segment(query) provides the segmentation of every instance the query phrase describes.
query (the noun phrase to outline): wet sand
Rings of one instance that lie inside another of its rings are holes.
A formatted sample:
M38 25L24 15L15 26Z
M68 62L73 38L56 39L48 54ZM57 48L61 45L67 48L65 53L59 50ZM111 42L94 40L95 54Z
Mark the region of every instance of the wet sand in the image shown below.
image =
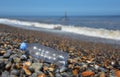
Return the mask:
M119 70L120 66L120 55L119 57L120 52L120 48L116 48L113 44L109 44L93 42L84 41L80 39L69 38L69 37L57 35L52 33L45 32L39 31L27 30L15 27L8 26L6 25L0 24L0 32L1 36L0 37L3 42L11 42L15 41L16 42L18 47L17 47L19 50L19 46L21 42L26 41L29 43L39 43L46 46L53 48L57 50L61 50L68 53L70 57L69 57L68 61L67 70L69 70L71 69L70 73L71 73L75 76L80 76L80 75L84 76L88 76L89 72L91 75L91 76L96 77L100 76L102 74L106 74L104 75L109 76L111 75L110 71L112 71L116 72L116 70ZM9 40L3 40L5 38L9 38ZM98 66L101 67L101 70L97 68ZM80 65L80 63L84 63L84 65ZM55 75L54 71L52 74L55 76ZM4 34L6 34L6 37L4 37ZM93 65L93 69L90 67ZM42 73L46 75L46 73L44 72ZM23 70L25 68L24 66ZM107 71L107 72L105 71L106 69ZM86 65L85 67L83 66ZM94 64L92 64L93 62ZM65 70L64 72L66 72ZM69 75L67 76L69 77Z

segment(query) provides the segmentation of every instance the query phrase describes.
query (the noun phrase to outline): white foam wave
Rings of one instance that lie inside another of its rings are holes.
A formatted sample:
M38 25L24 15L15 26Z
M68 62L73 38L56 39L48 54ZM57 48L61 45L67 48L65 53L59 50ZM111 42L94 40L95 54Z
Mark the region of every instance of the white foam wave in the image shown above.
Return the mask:
M10 24L13 25L11 24L16 25L20 25L29 26L38 27L45 28L52 29L57 26L62 26L60 25L48 24L50 25L47 24L35 22L23 21L10 19L6 19L2 18L1 20L0 18L0 23L6 24Z
M9 19L5 19L1 18L0 21L0 23L7 24L22 25L32 27L30 26L37 27L50 29L54 29L56 27L61 27L62 29L62 31L75 33L84 35L89 36L98 37L103 38L116 40L120 40L120 30L114 30L100 29L90 28L86 27L82 27L78 26L80 27L76 26L67 26L58 24L54 25L56 24L48 24L44 23L32 22L24 21Z
M64 26L63 29L64 31L71 32L84 35L89 36L98 37L103 38L116 40L120 40L120 31L118 30L112 30L100 29L90 28L86 27L82 27L68 26L70 27L66 26L68 27Z

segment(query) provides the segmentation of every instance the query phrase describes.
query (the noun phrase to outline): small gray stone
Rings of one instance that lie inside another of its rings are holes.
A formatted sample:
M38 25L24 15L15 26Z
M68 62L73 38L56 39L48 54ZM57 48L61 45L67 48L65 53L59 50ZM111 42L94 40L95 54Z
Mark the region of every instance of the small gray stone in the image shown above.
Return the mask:
M60 72L62 72L66 71L67 68L65 67L61 67L60 70Z
M9 72L6 71L2 72L2 73L1 77L8 77L9 76Z
M110 77L116 77L115 72L114 70L111 70L109 76Z
M64 72L63 74L62 72L62 77L72 77L72 75L67 74L69 73Z
M62 75L58 73L57 74L56 72L55 77L62 77Z
M32 76L33 77L37 77L37 73L33 73Z
M3 56L3 58L9 58L11 54L9 53L5 53Z
M49 67L51 65L47 63L44 63L44 67L45 66Z
M34 63L30 66L36 71L37 71L41 69L43 65L43 63Z
M14 69L11 71L12 76L13 75L19 75L19 71Z
M5 62L0 62L0 70L3 70L5 67Z
M13 75L9 75L9 77L17 77L19 76Z
M108 70L102 67L99 67L98 71L99 70L105 72L109 71Z
M20 60L27 60L27 59L26 55L22 55L20 58L22 59Z
M55 73L59 73L61 71L58 69L59 68L55 69Z

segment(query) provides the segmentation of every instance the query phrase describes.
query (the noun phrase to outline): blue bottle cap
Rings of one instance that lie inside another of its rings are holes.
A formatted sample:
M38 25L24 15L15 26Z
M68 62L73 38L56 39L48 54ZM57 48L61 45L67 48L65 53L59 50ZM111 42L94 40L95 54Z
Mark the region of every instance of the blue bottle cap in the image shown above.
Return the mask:
M21 43L20 48L22 50L26 50L28 46L27 43L23 43L25 42Z

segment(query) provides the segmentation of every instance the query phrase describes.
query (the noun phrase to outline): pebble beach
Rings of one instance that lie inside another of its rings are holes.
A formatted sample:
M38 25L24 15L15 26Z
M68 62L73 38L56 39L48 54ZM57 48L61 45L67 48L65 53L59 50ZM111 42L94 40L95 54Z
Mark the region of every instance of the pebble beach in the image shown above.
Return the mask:
M0 24L0 77L120 77L120 46L116 47L114 45L110 44L93 42L84 41L79 39L73 39L68 37L57 35L51 33L39 31L28 30L15 27L13 27L6 25ZM19 49L20 45L22 41L26 41L28 43L38 43L45 46L50 47L56 50L60 50L69 54L69 57L65 66L65 67L60 68L56 65L53 63L49 63L42 60L37 60L39 59L34 58L30 55L26 54L25 51Z

